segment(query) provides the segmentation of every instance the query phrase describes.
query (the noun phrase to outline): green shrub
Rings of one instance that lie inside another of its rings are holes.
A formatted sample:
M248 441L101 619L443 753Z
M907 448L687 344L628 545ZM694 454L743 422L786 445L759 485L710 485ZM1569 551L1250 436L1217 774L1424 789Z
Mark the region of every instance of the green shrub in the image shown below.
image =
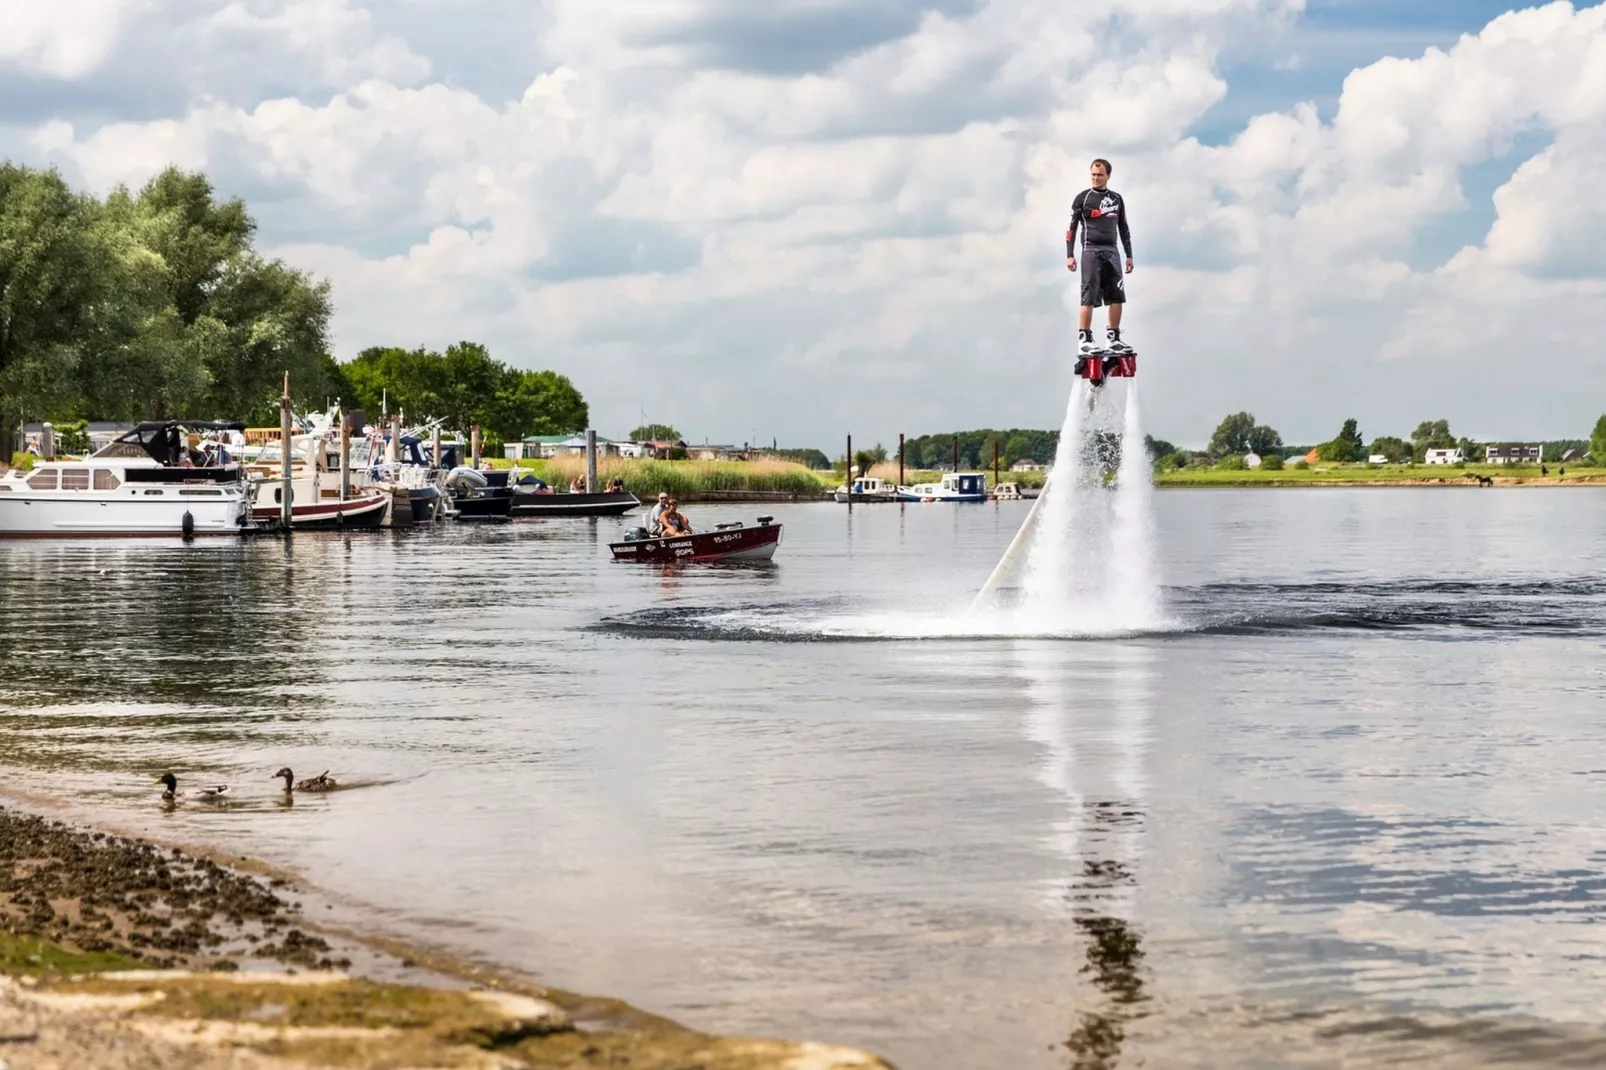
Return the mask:
M1292 463L1291 468L1295 470L1302 471L1306 470L1310 467L1308 463L1304 458L1300 458Z
M32 454L24 452L20 452L12 454L11 461L11 468L23 471L29 471L33 468L35 459Z
M1283 470L1285 462L1284 457L1278 453L1270 453L1262 457L1261 468L1266 471L1279 471Z
M1248 464L1242 456L1235 454L1230 454L1219 459L1214 466L1217 470L1236 471L1247 470Z

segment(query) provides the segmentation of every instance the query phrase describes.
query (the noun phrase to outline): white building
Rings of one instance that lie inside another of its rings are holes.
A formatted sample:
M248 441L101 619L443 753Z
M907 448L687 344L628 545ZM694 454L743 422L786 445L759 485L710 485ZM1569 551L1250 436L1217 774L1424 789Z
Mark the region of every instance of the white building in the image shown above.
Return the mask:
M1462 463L1465 459L1460 448L1451 448L1447 449L1427 449L1425 456L1425 463L1446 465Z
M1387 456L1383 454L1370 454L1367 460L1369 464L1380 465L1388 464L1389 460Z
M1262 457L1258 454L1252 451L1245 454L1243 459L1247 467L1251 469L1260 467L1262 463Z

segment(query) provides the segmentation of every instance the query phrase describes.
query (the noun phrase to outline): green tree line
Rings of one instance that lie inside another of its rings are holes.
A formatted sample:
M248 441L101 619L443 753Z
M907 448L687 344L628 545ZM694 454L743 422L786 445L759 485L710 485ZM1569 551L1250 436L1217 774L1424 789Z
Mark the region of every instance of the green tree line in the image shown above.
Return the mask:
M953 462L954 440L958 438L959 468L979 470L992 467L995 445L1002 465L1007 466L1025 458L1045 465L1053 462L1058 442L1058 431L1048 431L1013 428L1005 430L986 429L925 435L905 441L905 463L908 468L931 469L951 466Z
M239 416L260 410L279 395L282 374L288 370L303 397L321 397L327 385L325 358L331 306L329 285L252 249L255 225L238 199L219 202L205 177L169 168L134 192L118 187L103 200L70 189L58 173L0 163L0 427L12 428L23 418L128 420L182 416Z
M420 419L441 417L453 430L480 424L492 439L575 432L588 423L587 404L569 380L550 371L521 371L494 360L483 346L463 341L438 354L424 349L370 348L345 365L328 356L331 286L253 249L256 226L240 198L220 200L204 175L168 168L134 192L120 186L103 199L71 189L58 173L0 162L0 430L0 444L25 420L48 420L65 426L91 419L122 421L168 418L243 419L253 423L276 423L283 376L288 371L297 407L315 409L334 397L377 418L383 403Z
M530 435L570 434L584 429L590 421L587 404L568 378L553 372L520 370L494 360L484 346L471 342L460 342L439 353L420 348L375 347L363 350L353 361L327 368L333 391L347 408L360 408L370 420L378 420L382 411L401 412L410 423L440 418L448 429L463 430L478 425L487 435L487 441L493 444Z

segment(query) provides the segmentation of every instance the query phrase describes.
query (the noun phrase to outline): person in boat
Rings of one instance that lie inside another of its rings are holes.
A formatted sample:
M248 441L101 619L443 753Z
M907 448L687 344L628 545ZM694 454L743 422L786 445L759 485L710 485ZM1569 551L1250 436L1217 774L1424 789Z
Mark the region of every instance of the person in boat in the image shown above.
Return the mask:
M667 508L659 519L663 537L670 537L695 534L687 519L678 511L678 502L673 499L669 499Z
M666 491L660 491L657 497L657 502L649 515L647 527L650 534L657 535L661 533L661 519L663 514L668 508L670 499Z
M1078 228L1082 233L1081 293L1079 321L1079 355L1086 357L1094 353L1129 354L1134 350L1121 338L1121 325L1125 299L1123 269L1117 250L1117 240L1125 253L1124 274L1135 270L1125 203L1121 195L1107 187L1112 165L1107 160L1095 158L1090 166L1091 187L1076 196L1066 234L1067 269L1077 272L1076 239ZM1092 310L1101 304L1108 307L1107 342L1099 347L1092 339Z
M621 494L625 492L625 487L622 478L614 477L609 483L607 487L607 493L612 494Z
M578 494L586 492L582 479L577 475L571 481L569 492L572 494Z

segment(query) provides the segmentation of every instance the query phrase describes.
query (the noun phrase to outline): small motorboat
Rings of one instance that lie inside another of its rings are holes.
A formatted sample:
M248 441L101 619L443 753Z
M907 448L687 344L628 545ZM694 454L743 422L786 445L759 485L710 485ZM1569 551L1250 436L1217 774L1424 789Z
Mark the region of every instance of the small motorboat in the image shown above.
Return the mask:
M882 478L866 476L855 476L849 485L839 486L833 493L833 500L838 503L864 503L895 502L900 501L899 488L887 483Z
M460 466L452 469L445 478L444 483L450 495L452 506L458 518L464 520L487 519L508 519L514 500L514 491L506 485L505 473L497 486L486 474L467 466Z
M986 474L979 472L944 473L940 483L920 484L899 488L899 494L903 501L937 502L985 502L989 497Z
M622 515L640 507L641 503L634 495L627 492L575 493L557 494L543 481L529 474L512 485L513 500L511 515L515 517L562 517Z
M656 563L684 561L747 560L770 560L780 542L782 525L775 523L772 516L759 516L756 526L749 527L737 522L719 524L711 531L671 537L653 536L642 526L626 534L625 541L608 544L614 559Z

